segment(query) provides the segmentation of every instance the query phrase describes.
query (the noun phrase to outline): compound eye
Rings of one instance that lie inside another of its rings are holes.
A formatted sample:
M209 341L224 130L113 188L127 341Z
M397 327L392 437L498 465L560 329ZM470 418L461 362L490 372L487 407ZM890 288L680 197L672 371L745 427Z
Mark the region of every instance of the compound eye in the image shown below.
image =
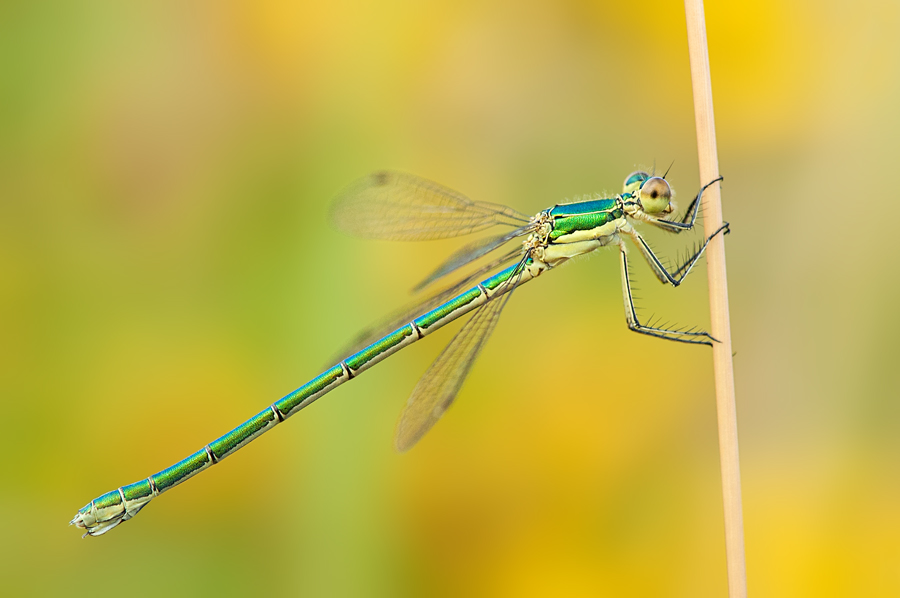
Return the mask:
M638 190L641 186L650 176L647 172L641 171L635 171L626 178L623 185L624 193L632 193Z
M649 214L657 214L666 211L672 197L672 191L667 181L660 177L651 177L646 180L640 188L640 201L644 211Z

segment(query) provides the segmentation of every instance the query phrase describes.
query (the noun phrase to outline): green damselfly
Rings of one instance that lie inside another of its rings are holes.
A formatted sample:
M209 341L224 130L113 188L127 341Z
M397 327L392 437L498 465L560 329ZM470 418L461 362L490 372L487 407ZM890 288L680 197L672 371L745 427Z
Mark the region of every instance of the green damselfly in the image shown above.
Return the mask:
M693 229L703 191L719 178L700 189L681 217L675 217L671 189L665 178L638 171L626 177L623 193L609 198L597 198L554 206L531 217L503 205L474 201L445 187L412 175L394 172L377 172L354 183L335 199L330 213L338 229L363 237L398 240L442 239L478 232L494 226L506 226L506 232L475 241L456 252L415 288L420 289L468 265L487 260L456 284L362 334L346 358L231 431L180 462L145 479L104 494L81 508L71 523L86 530L85 535L99 536L137 514L151 499L218 462L326 394L397 351L471 311L475 312L418 382L405 407L396 430L396 448L401 451L409 450L438 420L454 400L474 362L495 327L513 289L572 258L609 245L618 246L627 327L639 333L685 343L710 345L714 340L707 332L645 325L636 316L625 241L629 237L660 281L677 287L690 272L714 236L729 230L725 222L671 273L630 223L637 220L675 234Z

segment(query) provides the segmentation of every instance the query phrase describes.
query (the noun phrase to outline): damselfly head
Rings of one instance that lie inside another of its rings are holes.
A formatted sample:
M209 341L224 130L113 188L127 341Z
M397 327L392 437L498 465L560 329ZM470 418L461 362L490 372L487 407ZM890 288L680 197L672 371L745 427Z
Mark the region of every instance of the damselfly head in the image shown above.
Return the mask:
M671 188L666 180L660 177L650 177L641 184L639 191L639 200L644 212L650 214L668 213L672 211L670 202L673 194Z

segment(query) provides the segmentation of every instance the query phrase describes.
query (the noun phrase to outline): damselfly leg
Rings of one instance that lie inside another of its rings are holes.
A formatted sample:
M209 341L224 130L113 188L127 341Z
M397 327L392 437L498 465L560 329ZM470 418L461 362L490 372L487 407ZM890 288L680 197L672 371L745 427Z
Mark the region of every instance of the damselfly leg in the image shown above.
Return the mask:
M711 341L719 342L706 331L683 330L660 328L641 324L637 316L631 285L629 266L624 242L619 242L623 293L627 324L631 330L659 338L692 344L703 344L711 346ZM664 283L668 282L677 287L688 274L704 252L710 240L719 234L729 232L728 223L724 223L713 234L708 237L700 248L680 266L676 270L675 276L667 271L659 259L639 234L635 230L627 231L659 280Z

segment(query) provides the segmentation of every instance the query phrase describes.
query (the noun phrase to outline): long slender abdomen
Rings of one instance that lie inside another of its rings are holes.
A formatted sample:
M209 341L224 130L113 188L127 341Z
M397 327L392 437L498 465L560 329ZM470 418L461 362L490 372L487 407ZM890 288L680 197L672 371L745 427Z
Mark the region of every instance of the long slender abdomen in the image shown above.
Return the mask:
M351 379L401 349L482 305L492 297L506 293L537 275L541 271L527 268L517 273L514 281L510 279L517 266L512 266L483 281L474 287L390 333L329 369L232 430L183 460L145 479L102 495L81 508L70 523L86 530L85 535L101 535L135 516L151 499L217 463L343 383Z

